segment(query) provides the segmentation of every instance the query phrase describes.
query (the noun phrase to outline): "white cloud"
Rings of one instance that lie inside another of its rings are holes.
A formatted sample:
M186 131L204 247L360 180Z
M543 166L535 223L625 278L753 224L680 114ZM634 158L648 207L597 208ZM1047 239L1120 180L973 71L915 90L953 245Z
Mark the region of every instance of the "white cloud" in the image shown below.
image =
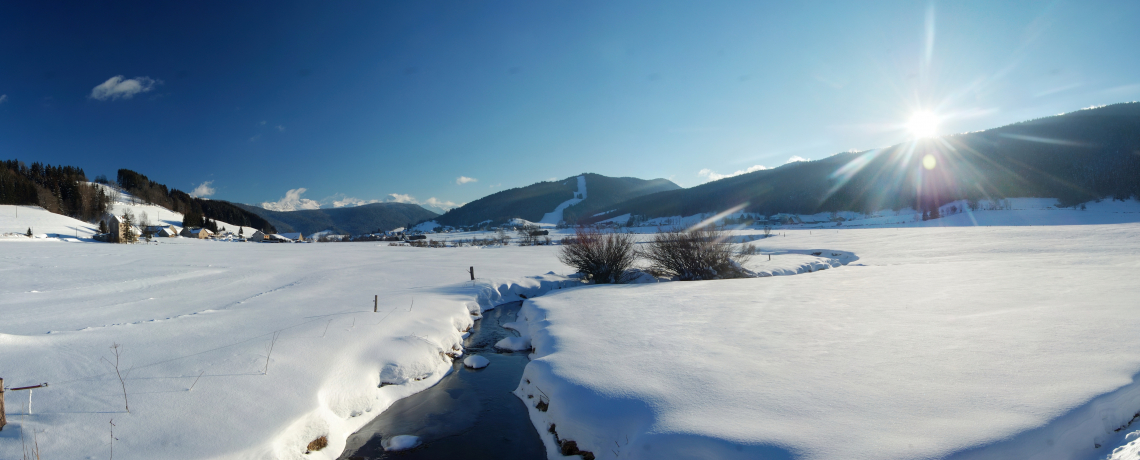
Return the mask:
M5 93L4 95L0 95L0 104L5 103L8 98L8 97Z
M756 171L770 169L762 165L755 165L743 170L739 170L729 174L720 174L706 168L699 171L697 176L708 178L709 181L714 181L729 177L732 177Z
M379 203L381 200L367 200L351 197L344 197L339 200L334 199L332 202L332 207L336 208L347 207L352 207L375 203Z
M475 178L465 176L461 176L456 179L456 185L460 185L472 182L477 182L477 179Z
M289 211L313 209L320 209L320 203L314 200L302 198L301 195L308 190L305 188L290 189L283 198L275 202L265 202L261 203L261 207L273 211Z
M191 196L198 197L207 197L212 195L216 192L215 188L211 187L212 181L205 181L199 185L192 191L190 193Z
M448 210L458 207L462 205L451 201L439 200L434 197L430 197L424 204L430 207L439 209Z
M811 161L807 159L796 155L791 156L788 160L784 163L787 164L795 162L800 162Z
M267 121L264 120L259 123L259 126L263 126L267 124Z
M109 79L103 83L93 88L90 97L97 100L101 100L129 99L137 94L151 91L157 84L161 84L161 80L156 80L145 76L126 79L120 74Z
M283 132L285 131L285 127L282 125L277 125L276 128L279 132Z
M403 194L392 193L388 195L391 197L388 201L393 202L418 204L418 202L415 198L410 195Z
M406 194L390 193L387 201L392 202L415 204L442 211L446 211L461 206L466 203L457 203L450 201L437 199L435 196L421 202L411 195Z
M489 185L489 188L494 188L501 187L502 185L502 183L498 183L498 184Z

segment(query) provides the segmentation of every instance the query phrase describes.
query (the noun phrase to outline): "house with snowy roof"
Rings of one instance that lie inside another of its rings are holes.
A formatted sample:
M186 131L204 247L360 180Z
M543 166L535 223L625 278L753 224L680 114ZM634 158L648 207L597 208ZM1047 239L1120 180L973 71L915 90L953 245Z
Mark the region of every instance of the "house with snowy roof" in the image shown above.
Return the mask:
M214 236L213 232L207 229L203 228L190 228L186 227L188 228L183 228L182 232L179 234L183 237L191 238L204 239L210 238Z
M172 237L180 235L180 230L172 225L154 225L145 227L144 233L149 233L155 237Z
M294 241L280 234L266 234L261 241L267 243L290 243Z
M141 234L141 231L133 225L128 227L124 222L121 216L108 213L103 216L100 220L105 224L108 231L106 241L111 242L118 243L126 241L126 232L130 231L136 236Z

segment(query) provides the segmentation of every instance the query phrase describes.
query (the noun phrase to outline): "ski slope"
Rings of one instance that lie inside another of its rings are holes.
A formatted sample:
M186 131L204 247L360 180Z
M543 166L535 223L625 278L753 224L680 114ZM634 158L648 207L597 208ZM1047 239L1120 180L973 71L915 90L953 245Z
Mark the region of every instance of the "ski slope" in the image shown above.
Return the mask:
M579 203L587 198L587 192L585 176L577 176L578 188L575 197L560 204L551 212L546 214L536 223L542 226L555 226L563 221L563 211L569 207ZM579 194L582 198L576 198Z

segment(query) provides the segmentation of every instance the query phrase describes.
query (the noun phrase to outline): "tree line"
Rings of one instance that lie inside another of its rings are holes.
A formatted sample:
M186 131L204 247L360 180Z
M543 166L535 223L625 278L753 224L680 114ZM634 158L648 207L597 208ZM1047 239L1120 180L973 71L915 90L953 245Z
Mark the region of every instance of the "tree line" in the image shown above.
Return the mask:
M137 172L127 169L119 169L117 177L118 186L144 203L161 206L184 215L183 227L204 227L216 232L216 219L230 224L260 229L267 234L276 232L275 227L262 217L224 201L210 200L194 197L184 192L156 182Z
M103 215L108 209L112 201L101 187L88 183L84 171L80 168L69 166L54 166L34 162L29 166L19 160L0 161L0 204L39 206L50 212L69 216L84 221L91 221Z

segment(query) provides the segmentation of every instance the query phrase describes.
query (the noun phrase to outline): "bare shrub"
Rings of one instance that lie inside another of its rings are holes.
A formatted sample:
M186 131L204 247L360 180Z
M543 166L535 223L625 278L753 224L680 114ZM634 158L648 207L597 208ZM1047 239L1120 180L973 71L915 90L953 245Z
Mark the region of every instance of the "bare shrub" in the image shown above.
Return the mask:
M728 236L725 232L711 229L698 229L683 231L659 231L640 254L650 262L649 271L669 276L674 276L681 280L703 280L747 277L742 265L757 252L752 245L738 245L727 241Z
M328 441L327 436L322 436L317 438L310 442L307 446L307 451L312 452L319 451L328 446Z
M560 261L582 273L599 284L616 284L628 281L626 272L633 266L637 256L634 246L634 235L618 233L603 233L593 229L578 227L573 238L564 238L558 256Z

